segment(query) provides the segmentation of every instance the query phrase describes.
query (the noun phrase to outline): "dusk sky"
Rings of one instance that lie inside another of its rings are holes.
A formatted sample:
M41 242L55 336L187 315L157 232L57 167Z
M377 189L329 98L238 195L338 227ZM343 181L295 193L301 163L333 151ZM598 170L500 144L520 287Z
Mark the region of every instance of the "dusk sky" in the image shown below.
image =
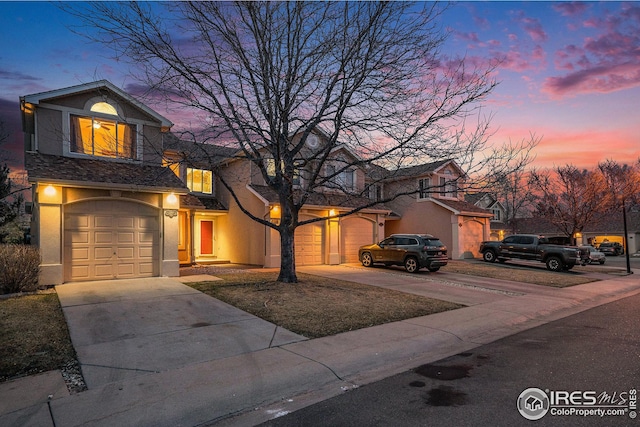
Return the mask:
M623 163L631 163L640 158L640 2L458 2L444 14L443 26L452 31L442 53L465 55L469 61L481 64L495 58L503 59L496 75L499 85L483 105L484 114L493 115L492 128L496 133L492 138L496 143L526 139L532 134L543 138L536 151L535 167L548 167L570 163L580 167L591 167L608 158ZM19 109L19 96L105 79L135 95L136 81L128 75L128 67L106 56L107 51L70 31L73 19L50 2L0 2L0 118L12 134L10 142L1 148L13 152L12 166L18 169L22 156L22 138ZM181 118L160 106L148 105L177 124L174 129L179 130Z

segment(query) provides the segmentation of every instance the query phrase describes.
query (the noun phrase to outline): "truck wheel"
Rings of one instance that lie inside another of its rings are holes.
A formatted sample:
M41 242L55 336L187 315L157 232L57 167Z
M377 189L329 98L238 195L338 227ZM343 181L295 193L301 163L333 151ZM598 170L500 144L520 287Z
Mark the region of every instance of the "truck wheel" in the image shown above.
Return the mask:
M373 264L372 257L370 253L366 252L364 253L363 253L361 262L363 266L367 267L371 267Z
M405 259L404 266L406 271L410 273L416 273L419 269L417 259L414 257L408 257Z
M483 253L483 260L487 262L495 262L497 259L496 255L492 250L488 250Z
M556 272L559 272L563 270L563 264L560 258L553 256L549 257L546 261L546 266L548 270Z

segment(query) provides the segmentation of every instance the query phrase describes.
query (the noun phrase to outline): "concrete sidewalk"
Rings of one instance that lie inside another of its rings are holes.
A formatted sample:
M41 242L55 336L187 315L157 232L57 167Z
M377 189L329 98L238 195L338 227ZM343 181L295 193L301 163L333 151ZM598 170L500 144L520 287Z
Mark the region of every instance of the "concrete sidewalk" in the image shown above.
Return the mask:
M18 381L0 385L0 396L17 396L0 407L0 425L74 426L79 425L112 426L147 426L252 425L341 393L347 390L475 347L535 326L640 292L638 276L627 276L561 289L444 273L440 274L401 275L378 269L364 269L345 266L299 267L302 272L397 289L466 304L466 308L316 339L308 340L197 292L173 279L159 278L84 284L66 284L57 288L89 390L75 395L65 395L54 372L46 374L46 381L28 380L44 384L36 388L40 397L30 400L18 397L29 387Z

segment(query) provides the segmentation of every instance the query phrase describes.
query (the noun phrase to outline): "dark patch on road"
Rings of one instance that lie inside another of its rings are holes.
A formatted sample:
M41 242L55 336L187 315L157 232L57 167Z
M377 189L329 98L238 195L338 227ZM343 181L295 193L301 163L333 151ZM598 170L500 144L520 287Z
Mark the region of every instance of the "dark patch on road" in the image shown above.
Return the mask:
M457 354L457 356L464 357L469 357L473 355L473 353L471 352L464 352Z
M428 396L426 400L426 404L433 406L460 406L467 403L467 394L463 392L456 390L452 387L442 385L437 388L432 389L428 392Z
M207 322L199 322L191 325L191 327L196 328L202 327L211 326L211 324Z
M408 384L412 387L413 387L422 388L420 387L424 387L427 385L424 382L420 381L414 381Z
M469 376L469 372L473 367L465 365L443 366L426 364L415 369L416 373L423 376L434 379L447 380L454 380L464 378Z

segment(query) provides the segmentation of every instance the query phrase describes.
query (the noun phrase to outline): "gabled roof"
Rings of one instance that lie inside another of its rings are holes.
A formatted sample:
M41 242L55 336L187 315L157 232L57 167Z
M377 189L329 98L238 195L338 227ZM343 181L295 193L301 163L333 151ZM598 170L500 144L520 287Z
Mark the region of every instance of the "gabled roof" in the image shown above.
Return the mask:
M373 179L381 179L389 181L415 177L415 178L437 172L450 164L459 171L461 177L467 176L453 159L446 159L407 167L394 170L390 170L376 165L372 165L371 171Z
M197 167L208 168L220 162L238 157L238 149L233 147L228 147L206 143L199 143L180 139L172 133L168 133L165 138L163 143L165 152L175 152L180 158L180 160Z
M493 213L485 209L479 207L471 203L463 201L456 200L440 199L430 199L431 201L452 212L457 215L467 215L483 217L493 217Z
M138 108L161 123L162 126L169 128L174 124L166 118L139 101L126 92L122 90L106 80L92 82L83 84L29 95L21 96L21 101L33 104L38 104L44 101L67 96L81 93L94 91L98 89L106 89L114 93L124 100Z
M44 181L50 183L70 184L82 187L113 188L142 191L170 191L178 193L188 193L188 189L184 184L169 168L141 163L123 162L48 155L28 151L25 155L25 166L30 182Z
M306 206L329 207L342 207L352 209L371 203L371 200L363 197L352 196L339 193L328 192L324 193L312 193L307 200ZM247 187L265 201L269 203L279 203L279 196L276 191L267 186L253 185ZM390 212L392 210L382 204L376 204L366 209L373 210L386 211Z

